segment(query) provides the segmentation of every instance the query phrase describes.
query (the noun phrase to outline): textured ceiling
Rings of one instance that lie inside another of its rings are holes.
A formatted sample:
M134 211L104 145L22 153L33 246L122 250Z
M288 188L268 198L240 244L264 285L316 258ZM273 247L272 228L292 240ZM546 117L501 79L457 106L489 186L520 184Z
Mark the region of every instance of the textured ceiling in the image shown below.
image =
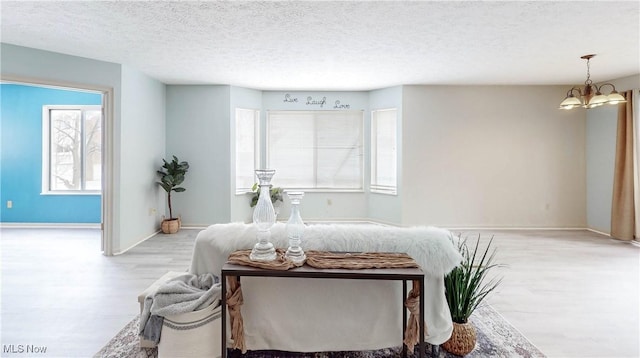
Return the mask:
M47 2L1 1L1 42L124 64L137 69L168 84L228 84L259 89L363 90L405 84L576 84L585 82L586 64L579 56L590 53L599 54L591 62L592 79L596 82L640 73L640 1L612 2L531 1L527 2L326 2L163 2L157 1L135 2L51 1Z

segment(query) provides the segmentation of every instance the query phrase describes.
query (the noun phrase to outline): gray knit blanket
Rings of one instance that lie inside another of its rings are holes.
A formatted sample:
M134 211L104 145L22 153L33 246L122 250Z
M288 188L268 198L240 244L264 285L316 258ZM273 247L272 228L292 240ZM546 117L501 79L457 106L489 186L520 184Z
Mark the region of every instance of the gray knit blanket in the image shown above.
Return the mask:
M203 309L214 303L218 305L221 298L221 286L217 278L213 274L209 273L198 275L186 273L169 280L160 286L156 292L145 297L143 309L140 318L140 323L139 334L149 341L159 342L164 317L191 312Z

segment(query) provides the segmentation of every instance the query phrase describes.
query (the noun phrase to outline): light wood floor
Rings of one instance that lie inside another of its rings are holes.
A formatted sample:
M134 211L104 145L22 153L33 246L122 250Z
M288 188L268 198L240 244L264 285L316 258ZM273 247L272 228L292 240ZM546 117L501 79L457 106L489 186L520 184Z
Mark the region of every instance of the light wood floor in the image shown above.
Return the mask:
M120 256L106 257L100 254L99 231L86 229L20 229L4 228L0 230L1 272L1 332L2 356L12 356L8 351L12 347L31 345L47 347L46 357L90 357L139 312L136 295L168 270L180 271L188 269L194 239L199 230L183 230L175 235L158 235ZM490 299L490 303L510 322L550 357L640 357L640 248L585 231L500 231L465 232L462 236L481 237L483 244L493 235L499 252L496 260L507 265L498 272L505 278L499 289Z

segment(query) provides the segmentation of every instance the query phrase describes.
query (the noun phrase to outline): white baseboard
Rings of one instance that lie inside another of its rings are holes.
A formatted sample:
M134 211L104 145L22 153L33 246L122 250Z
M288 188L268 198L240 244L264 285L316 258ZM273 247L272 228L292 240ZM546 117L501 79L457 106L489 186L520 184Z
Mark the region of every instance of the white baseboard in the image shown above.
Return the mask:
M608 233L607 233L597 230L591 228L587 228L586 230L599 234L609 237L610 237L612 236Z
M47 228L70 229L88 229L86 228L95 229L100 229L100 223L22 223L4 222L0 222L0 228Z
M161 233L161 232L160 228L153 233L141 239L141 240L130 246L125 249L119 251L114 253L114 255L119 255L123 254L144 242ZM180 230L181 229L204 229L207 227L205 226L181 226Z
M466 230L510 230L519 231L532 230L536 230L541 231L539 230L562 231L570 231L589 230L588 228L578 227L510 227L507 226L503 227L442 227L448 230L457 230L461 231Z
M162 231L158 229L158 230L142 239L136 243L123 250L118 251L113 254L115 256L123 254L128 251L156 235Z
M623 240L617 239L613 237L608 233L607 233L590 228L587 228L587 230L607 237L614 241L622 243L626 243L631 244L631 245L640 247L640 242L639 238L635 238L632 240L626 241L628 240Z

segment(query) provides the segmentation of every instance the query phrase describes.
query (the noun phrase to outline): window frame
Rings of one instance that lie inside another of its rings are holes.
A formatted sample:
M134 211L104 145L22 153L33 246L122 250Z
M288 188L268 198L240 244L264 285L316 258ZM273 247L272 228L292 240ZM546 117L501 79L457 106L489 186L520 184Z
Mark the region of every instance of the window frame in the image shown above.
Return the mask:
M369 189L371 193L390 195L398 196L398 142L398 108L384 108L371 111L370 156L370 181ZM395 154L395 185L390 186L374 183L377 178L377 154L378 150L377 137L377 129L378 125L376 115L376 113L383 112L389 112L394 110L395 114L395 145L396 149Z
M354 193L365 192L365 143L364 139L365 135L365 110L267 110L265 118L265 135L264 146L260 148L264 150L265 156L264 160L266 167L269 167L270 147L269 143L270 139L270 118L271 114L284 113L290 114L297 113L304 115L316 115L332 113L356 113L360 116L359 120L360 132L359 140L360 148L360 153L359 168L360 166L359 188L345 188L317 187L287 186L286 189L291 190L300 190L306 192L311 192ZM317 184L317 147L314 143L314 180ZM314 131L314 141L316 141L318 132Z
M86 170L85 166L86 156L86 147L85 142L86 138L85 125L84 120L86 111L100 111L101 115L100 122L101 132L103 129L104 110L102 105L44 105L42 109L42 166L41 195L101 195L103 189L83 189L86 184ZM51 189L51 139L52 135L51 114L51 110L81 110L81 116L82 145L81 164L81 177L80 181L81 189L75 190L55 190ZM101 161L104 157L102 151L104 146L101 143ZM103 186L101 174L101 187ZM102 143L102 135L100 141Z
M234 127L234 136L233 140L234 142L233 146L234 152L234 179L235 195L243 195L247 193L251 193L252 191L251 187L247 188L238 188L237 157L237 132L238 128L237 123L238 115L238 111L250 111L254 113L254 172L260 165L261 150L260 129L260 121L261 113L259 109L237 107L235 108Z

